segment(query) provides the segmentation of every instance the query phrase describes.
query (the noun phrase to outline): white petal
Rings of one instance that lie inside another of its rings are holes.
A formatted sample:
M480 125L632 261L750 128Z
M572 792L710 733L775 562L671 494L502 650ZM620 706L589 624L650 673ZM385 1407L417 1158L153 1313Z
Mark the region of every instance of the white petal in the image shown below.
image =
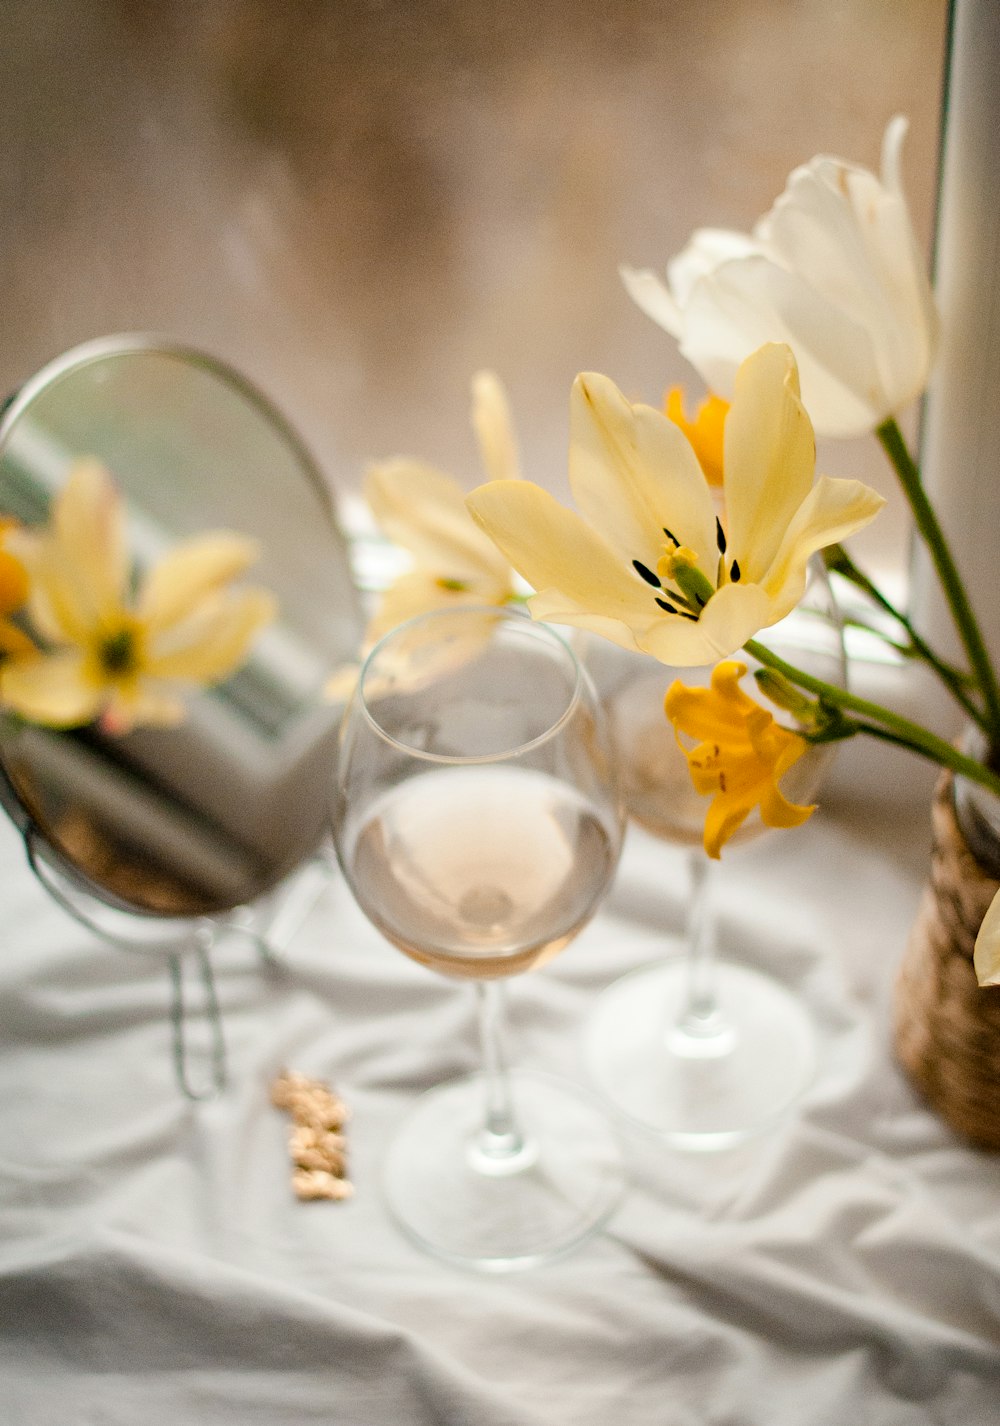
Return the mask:
M867 331L810 288L802 279L764 258L756 257L725 264L698 283L688 303L686 333L680 349L713 388L725 395L733 391L737 366L752 352L767 342L782 342L792 347L798 366L803 401L817 434L848 436L866 432L887 415L887 404Z
M620 265L619 273L628 294L636 304L646 315L672 335L679 338L683 332L683 317L674 297L658 276L648 269L634 269Z

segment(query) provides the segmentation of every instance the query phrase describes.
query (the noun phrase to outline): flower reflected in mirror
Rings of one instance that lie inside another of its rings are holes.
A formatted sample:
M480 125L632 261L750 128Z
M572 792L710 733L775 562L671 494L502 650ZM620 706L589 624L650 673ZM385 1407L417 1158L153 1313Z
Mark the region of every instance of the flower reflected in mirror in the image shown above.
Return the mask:
M16 521L9 519L0 519L0 655L9 657L34 653L35 645L9 616L17 612L24 604L28 595L30 584L29 576L24 564L7 546L10 541L16 541L20 527Z
M9 711L48 727L71 728L99 721L103 731L120 734L141 726L177 726L186 716L185 695L225 680L245 661L255 637L276 615L275 599L267 590L233 584L260 557L258 543L229 531L214 531L180 541L144 573L136 573L127 543L125 504L109 472L96 460L76 461L52 505L48 525L37 530L19 530L8 538L12 555L23 565L29 579L26 613L40 646L13 651L0 670L0 703Z

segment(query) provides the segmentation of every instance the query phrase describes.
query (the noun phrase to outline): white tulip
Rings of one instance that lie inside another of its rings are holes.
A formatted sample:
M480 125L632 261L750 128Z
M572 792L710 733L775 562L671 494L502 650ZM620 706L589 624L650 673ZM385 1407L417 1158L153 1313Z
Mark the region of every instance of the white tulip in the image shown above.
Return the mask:
M642 310L678 339L681 351L715 393L730 397L740 362L766 341L790 345L798 363L803 402L819 435L852 436L872 430L897 414L924 389L935 350L938 320L924 262L914 234L900 180L900 155L908 121L899 115L889 123L883 140L881 180L864 168L822 155L793 171L782 194L751 235L715 229L696 230L686 248L667 265L667 285L649 270L621 269L626 288Z

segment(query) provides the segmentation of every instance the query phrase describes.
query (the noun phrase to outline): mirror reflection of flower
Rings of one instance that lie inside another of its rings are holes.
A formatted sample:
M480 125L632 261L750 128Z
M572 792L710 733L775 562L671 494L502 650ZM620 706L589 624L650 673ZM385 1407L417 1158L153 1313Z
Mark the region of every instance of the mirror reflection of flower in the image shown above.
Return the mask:
M276 616L276 601L266 589L231 586L260 557L258 542L228 531L212 531L180 541L142 576L133 595L133 565L126 538L125 504L109 472L95 459L81 459L72 466L65 484L53 501L47 526L4 530L4 554L26 572L24 614L37 645L16 630L22 641L14 648L0 628L0 647L8 654L0 670L0 706L32 722L55 728L80 727L98 720L104 732L121 735L139 726L175 727L186 717L185 694L223 681L245 661L255 636ZM17 584L0 558L0 600Z

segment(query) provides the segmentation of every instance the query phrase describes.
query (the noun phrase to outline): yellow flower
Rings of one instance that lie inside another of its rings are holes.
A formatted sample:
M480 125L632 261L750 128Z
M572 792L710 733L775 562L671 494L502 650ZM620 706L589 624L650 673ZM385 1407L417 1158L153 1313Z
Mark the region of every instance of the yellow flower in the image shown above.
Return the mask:
M369 648L388 631L416 614L460 604L503 605L513 594L513 572L491 539L475 526L465 505L465 492L453 478L415 459L397 458L369 467L364 484L364 496L382 532L411 555L414 566L385 591L367 630L365 642ZM499 380L489 371L474 376L472 419L485 472L493 479L516 480L519 474L516 445L505 394Z
M794 608L804 592L808 559L816 550L841 540L868 523L885 501L857 480L814 479L815 451L812 427L800 401L796 365L788 347L768 344L751 355L739 369L734 400L725 422L724 523L717 520L715 499L689 441L666 415L649 407L630 404L607 377L583 374L575 380L571 403L570 485L582 517L564 508L546 491L525 481L495 481L474 491L467 502L473 516L537 593L528 603L533 617L583 626L621 645L682 668L712 663L733 653L760 630L779 621Z
M723 483L724 459L724 424L731 404L711 392L700 404L692 421L688 419L685 412L682 387L673 387L667 393L665 408L668 418L682 430L697 455L707 482L714 487L721 487Z
M816 808L792 803L779 791L778 781L809 747L805 739L777 724L772 715L739 688L739 681L747 672L746 665L733 659L719 663L712 672L710 688L690 688L676 680L666 694L665 709L686 759L693 784L700 794L713 796L704 825L704 847L709 856L717 859L725 844L755 808L759 807L761 820L769 827L786 828L801 825ZM691 748L682 743L681 735L697 740Z
M0 703L30 720L54 727L80 726L99 718L108 731L125 732L139 725L176 725L185 715L181 692L221 681L242 663L257 632L275 616L274 599L265 590L228 587L258 556L257 543L229 532L214 532L180 542L147 572L134 596L123 503L108 472L94 460L76 462L52 506L49 526L38 532L21 532L15 548L31 579L28 610L32 624L50 647L8 660L0 670Z
M7 616L19 609L25 602L29 589L29 577L25 566L7 547L8 539L16 539L19 527L16 521L9 519L0 519L0 655L14 656L34 652L34 644Z

